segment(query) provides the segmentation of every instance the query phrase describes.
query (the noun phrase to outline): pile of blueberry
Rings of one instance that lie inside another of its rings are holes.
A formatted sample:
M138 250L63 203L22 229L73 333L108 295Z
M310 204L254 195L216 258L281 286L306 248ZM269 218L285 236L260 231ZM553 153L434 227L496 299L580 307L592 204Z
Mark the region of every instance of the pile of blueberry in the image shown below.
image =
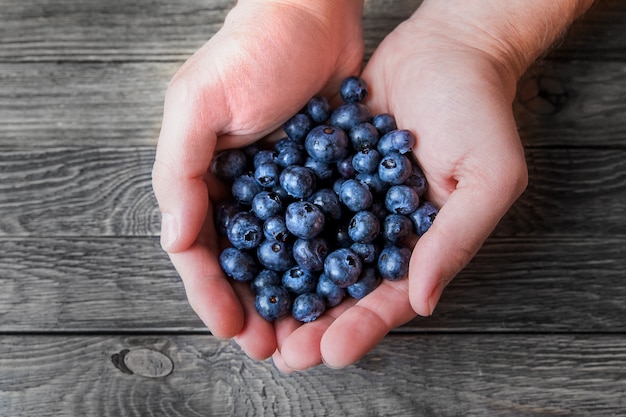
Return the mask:
M360 299L376 288L382 279L399 280L407 275L411 251L405 244L412 234L420 236L428 230L438 210L423 198L427 188L426 178L410 152L417 139L410 131L397 129L394 117L389 114L372 115L369 108L361 102L368 95L367 84L360 77L348 77L342 83L340 93L345 103L333 109L326 97L314 96L303 109L284 124L285 137L276 142L272 149L264 149L257 143L244 148L221 151L212 161L211 170L217 176L231 184L232 199L218 204L215 209L217 231L228 238L231 245L220 254L220 264L225 274L237 281L249 282L256 299L255 306L260 315L270 322L291 313L298 321L309 322L319 317L326 308L336 306L347 296Z

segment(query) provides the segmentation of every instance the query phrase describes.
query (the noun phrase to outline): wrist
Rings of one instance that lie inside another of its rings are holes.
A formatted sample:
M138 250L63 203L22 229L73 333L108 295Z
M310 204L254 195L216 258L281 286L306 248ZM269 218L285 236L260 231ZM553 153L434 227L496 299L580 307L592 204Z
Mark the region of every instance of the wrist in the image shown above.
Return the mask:
M592 4L594 0L557 0L553 1L537 0L512 0L505 2L498 0L467 1L463 0L450 0L445 2L429 0L425 0L411 18L416 24L443 35L489 56L502 66L516 79L520 77L532 63L554 44L566 31L572 22L583 14Z

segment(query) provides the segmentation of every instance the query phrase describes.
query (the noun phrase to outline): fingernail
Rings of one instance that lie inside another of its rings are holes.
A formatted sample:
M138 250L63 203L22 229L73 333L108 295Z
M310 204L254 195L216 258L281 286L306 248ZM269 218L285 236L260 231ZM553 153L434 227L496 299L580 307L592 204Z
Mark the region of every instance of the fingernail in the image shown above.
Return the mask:
M166 251L169 251L176 241L178 236L177 224L174 216L168 213L162 213L161 236L160 240L162 248Z

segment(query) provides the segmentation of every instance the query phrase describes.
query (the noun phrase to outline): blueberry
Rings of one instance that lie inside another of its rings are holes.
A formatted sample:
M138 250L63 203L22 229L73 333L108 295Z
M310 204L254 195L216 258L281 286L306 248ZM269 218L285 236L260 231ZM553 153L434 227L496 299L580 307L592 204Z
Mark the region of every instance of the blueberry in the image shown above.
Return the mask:
M308 292L314 291L317 285L317 276L313 274L313 273L302 268L298 265L296 265L284 272L282 276L282 285L293 294L302 294Z
M352 164L356 172L361 173L372 173L377 171L380 160L380 155L377 150L365 148L355 153L352 160Z
M279 183L279 179L281 171L277 164L273 162L265 162L258 165L254 172L254 177L258 184L262 187L272 187Z
M348 226L348 234L353 241L359 243L370 243L378 236L380 229L380 224L378 219L371 211L358 211L351 219Z
M324 265L324 261L329 251L328 244L325 239L318 237L311 239L297 239L293 245L293 257L299 266L306 270L314 272L323 270Z
M395 129L383 135L378 142L377 148L381 155L385 155L390 152L395 151L404 154L411 151L416 142L415 136L409 130L401 130Z
M374 116L372 121L372 125L378 130L379 135L383 135L393 130L397 129L396 121L394 117L390 114L386 113L382 113Z
M288 230L294 235L303 239L310 239L315 237L323 230L325 222L325 218L323 213L320 208L313 204L308 202L293 202L287 206L285 217L285 222Z
M237 281L243 282L247 282L251 280L256 276L258 268L253 257L248 254L233 247L228 247L220 255L219 259L220 265L225 274Z
M256 170L261 164L270 163L275 163L277 153L272 150L259 150L253 157L253 166Z
M315 175L317 180L322 181L330 181L334 176L334 171L333 166L325 162L320 161L309 156L305 161L304 166L312 171Z
M415 188L405 185L393 185L388 190L386 194L385 201L386 208L393 213L407 215L415 211L419 205L420 199L418 194Z
M309 197L314 192L316 184L315 174L310 169L297 165L293 165L285 168L280 175L280 184L287 194L293 197L301 199Z
M353 155L349 155L337 163L337 170L339 174L342 177L346 179L351 178L355 175L356 172L352 164Z
M279 214L282 210L282 204L281 200L276 193L268 191L262 191L253 198L252 205L252 210L255 215L261 220L265 220L275 215Z
M371 113L369 109L366 105L356 102L358 103L350 103L344 104L338 107L331 113L330 120L330 124L338 127L346 131L348 131L360 123L369 122L371 119Z
M367 121L363 123L360 123L350 129L348 133L353 149L357 151L365 149L375 149L379 139L379 133L375 126Z
M400 214L390 214L385 219L383 223L382 236L388 241L392 243L399 243L403 241L412 234L413 224L409 218Z
M276 143L275 148L276 152L275 163L283 168L292 165L303 165L306 156L302 145L289 138L283 138Z
M241 148L242 151L245 155L248 161L253 161L256 154L261 151L261 149L258 143L252 143Z
M412 165L409 158L395 151L391 151L384 156L381 161L378 168L378 174L381 180L390 184L401 184L408 179L412 172Z
M321 274L318 279L318 281L316 289L316 293L322 297L326 303L327 307L333 307L339 305L345 297L346 293L345 289L338 286L328 278L325 274Z
M359 256L353 251L347 248L340 248L330 253L326 258L324 265L324 274L333 282L340 287L345 288L357 281L362 269L362 262Z
M246 172L248 168L248 161L244 151L237 149L231 149L222 151L215 155L211 163L211 172L220 178L229 182L240 176Z
M325 310L325 303L323 297L313 292L298 295L293 302L292 312L292 316L299 321L305 323L312 322L322 315Z
M323 123L329 118L332 111L332 107L328 99L322 96L315 96L309 100L306 107L307 113L311 119L317 123Z
M346 133L340 128L328 125L318 125L310 131L305 140L305 151L313 158L326 163L334 163L338 162L346 157L349 151L349 141Z
M403 183L412 187L416 190L419 197L423 197L428 189L428 184L425 175L422 170L417 164L413 164L412 168L412 172L408 179Z
M427 232L431 226L438 212L438 210L432 203L428 202L424 202L412 213L409 216L413 223L415 232L420 236Z
M227 230L227 237L233 246L239 249L249 249L257 247L263 239L263 223L253 213L247 212L239 212L231 218Z
M372 203L373 198L371 192L367 186L360 182L354 179L347 179L341 186L339 196L342 203L351 211L356 212L367 209Z
M278 272L267 269L264 269L260 271L250 283L250 287L254 295L260 291L260 289L269 285L281 285L282 281L281 276Z
M364 79L357 76L349 76L344 79L340 87L340 94L345 103L354 103L359 102L366 98L368 94L368 88L367 84Z
M314 204L320 208L326 217L332 219L337 220L341 218L342 213L341 204L338 196L333 190L326 188L322 188L317 191L312 195L308 199L309 202Z
M381 282L381 278L376 271L375 268L369 267L364 269L356 282L346 288L347 293L352 297L356 299L360 299L364 297L370 293L379 286Z
M409 263L411 252L408 248L401 246L391 245L384 248L381 253L378 260L378 269L382 277L383 278L392 281L396 281L406 277L408 273Z
M276 215L269 218L264 222L263 227L263 232L266 239L272 241L279 241L283 242L287 240L289 236L289 232L286 226L284 216L280 215Z
M250 205L254 196L262 190L261 186L257 183L252 173L248 172L244 174L237 177L233 182L231 187L231 191L233 198L242 204Z
M302 141L314 126L313 120L306 114L302 113L298 113L292 117L283 124L283 129L288 137L298 141Z
M354 242L350 247L361 259L364 264L370 264L375 262L378 258L380 251L380 247L375 243L358 243Z
M257 294L255 298L255 306L258 313L267 321L274 321L287 315L291 306L291 297L287 290L281 286L275 285L270 285L262 288Z
M233 216L243 210L240 204L233 200L227 200L220 202L216 205L214 210L215 214L215 218L216 230L220 235L226 236L229 223Z
M264 268L276 271L282 272L287 270L295 265L295 260L293 259L292 246L288 242L274 241L270 241L266 240L261 243L257 249L257 255L258 261L262 264Z
M378 195L382 195L386 192L389 187L389 184L381 179L377 171L373 173L360 173L355 176L355 179L367 186L370 191L374 194Z

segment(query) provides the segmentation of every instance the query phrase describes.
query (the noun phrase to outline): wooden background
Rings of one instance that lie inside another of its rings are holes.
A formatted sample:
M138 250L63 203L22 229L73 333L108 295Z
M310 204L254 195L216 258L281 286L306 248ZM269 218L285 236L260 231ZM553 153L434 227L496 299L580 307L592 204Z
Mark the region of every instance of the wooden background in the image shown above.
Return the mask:
M313 416L494 416L626 416L626 3L621 0L601 0L550 54L531 68L521 82L515 110L528 161L531 184L469 266L450 285L433 317L415 320L397 330L357 364L341 371L318 368L286 377L275 370L270 362L250 361L234 344L211 337L188 306L179 278L158 244L159 216L149 178L167 83L181 63L218 30L232 2L228 0L0 0L0 415L9 417L54 416ZM364 22L368 57L383 36L413 11L419 1L366 0Z

